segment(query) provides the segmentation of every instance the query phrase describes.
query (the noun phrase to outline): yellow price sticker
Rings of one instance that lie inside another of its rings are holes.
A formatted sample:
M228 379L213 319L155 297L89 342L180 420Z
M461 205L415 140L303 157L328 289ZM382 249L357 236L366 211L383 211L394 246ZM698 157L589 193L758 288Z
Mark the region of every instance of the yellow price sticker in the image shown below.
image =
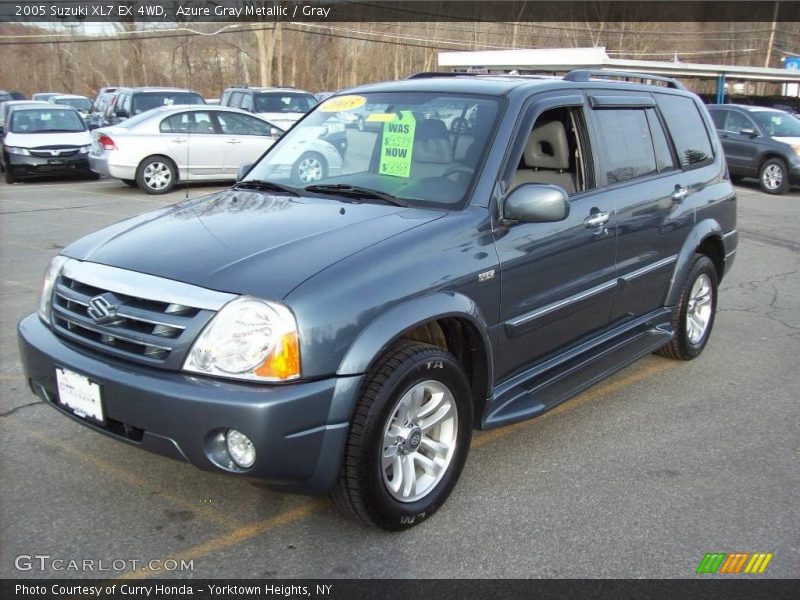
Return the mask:
M319 106L318 110L322 112L331 113L348 111L353 110L362 106L366 103L366 97L355 95L348 95L346 96L336 97L325 101Z

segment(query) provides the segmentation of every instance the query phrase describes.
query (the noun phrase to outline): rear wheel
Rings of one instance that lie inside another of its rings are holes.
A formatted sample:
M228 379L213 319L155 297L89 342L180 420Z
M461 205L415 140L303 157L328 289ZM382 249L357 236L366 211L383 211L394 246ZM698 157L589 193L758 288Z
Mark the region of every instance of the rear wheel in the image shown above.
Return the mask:
M309 184L318 181L327 177L328 168L327 163L324 157L318 153L314 152L305 152L292 167L292 179L302 184Z
M709 338L714 323L717 299L717 276L716 269L710 258L701 254L695 254L683 286L679 303L675 308L672 321L675 336L669 343L656 352L660 355L679 360L690 360L698 356L703 350Z
M785 162L781 159L777 158L773 158L764 162L760 169L759 176L760 184L763 191L772 194L782 194L788 191L790 186L787 167Z
M454 356L438 347L414 342L401 342L390 349L367 374L352 422L339 479L331 495L333 503L342 513L368 524L395 531L409 528L428 518L444 503L456 484L466 459L471 438L472 408L470 389L462 369Z
M169 192L174 187L176 179L176 170L174 165L170 159L160 156L153 156L144 160L138 167L136 181L138 186L144 191L149 194L164 194Z

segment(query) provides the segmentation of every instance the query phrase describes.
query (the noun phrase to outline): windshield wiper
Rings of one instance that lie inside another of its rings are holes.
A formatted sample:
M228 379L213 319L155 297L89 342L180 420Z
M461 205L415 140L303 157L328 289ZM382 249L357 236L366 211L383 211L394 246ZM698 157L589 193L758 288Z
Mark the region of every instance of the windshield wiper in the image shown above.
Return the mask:
M410 207L410 203L403 199L390 194L364 187L354 186L347 184L319 184L317 185L311 185L304 188L306 191L361 198L381 200L390 204L406 208Z
M252 179L250 180L245 180L235 183L233 187L235 189L252 189L266 191L274 191L281 192L295 196L300 196L299 189L292 187L266 180Z

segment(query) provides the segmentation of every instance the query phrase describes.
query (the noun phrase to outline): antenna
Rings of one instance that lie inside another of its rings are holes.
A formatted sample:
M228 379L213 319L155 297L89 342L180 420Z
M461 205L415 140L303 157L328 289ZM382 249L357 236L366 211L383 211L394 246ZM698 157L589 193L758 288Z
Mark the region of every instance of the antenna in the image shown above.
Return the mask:
M185 194L184 200L188 202L189 196L189 183L190 161L190 154L191 142L190 142L192 127L193 123L187 123L187 144L186 167ZM192 118L192 122L196 121L197 112L191 112Z

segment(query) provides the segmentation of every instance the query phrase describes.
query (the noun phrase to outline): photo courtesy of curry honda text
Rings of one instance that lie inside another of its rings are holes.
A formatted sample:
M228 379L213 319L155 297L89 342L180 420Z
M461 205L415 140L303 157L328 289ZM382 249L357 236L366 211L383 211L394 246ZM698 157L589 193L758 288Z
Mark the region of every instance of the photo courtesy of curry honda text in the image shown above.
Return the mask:
M652 351L677 360L692 360L705 349L714 324L719 283L731 267L737 247L736 198L712 119L697 97L673 79L581 70L554 77L418 74L406 80L363 86L324 99L273 144L255 164L243 165L232 188L134 217L76 240L53 259L46 273L38 311L19 322L21 356L31 390L62 414L101 434L206 469L265 482L288 493L327 494L344 514L388 530L403 530L432 516L454 490L468 455L473 430L492 428L535 417ZM340 152L319 152L332 122L347 139ZM355 111L367 126L338 128ZM313 178L300 166L315 164Z

